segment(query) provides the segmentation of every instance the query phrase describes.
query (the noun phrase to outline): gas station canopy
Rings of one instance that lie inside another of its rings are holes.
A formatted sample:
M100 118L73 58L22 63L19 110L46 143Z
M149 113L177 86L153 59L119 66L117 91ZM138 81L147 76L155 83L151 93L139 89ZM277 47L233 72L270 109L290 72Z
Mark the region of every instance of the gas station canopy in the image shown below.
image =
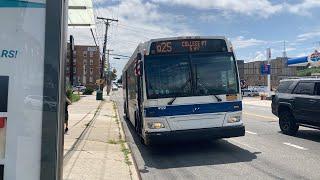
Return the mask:
M308 56L300 57L296 58L288 59L288 66L305 66L309 65L315 67L319 67L320 65L320 51L319 53L316 49L312 54Z
M306 57L301 57L289 59L288 62L288 66L307 66L308 62L308 56L304 56Z
M69 0L68 20L68 26L71 27L80 27L91 28L95 26L94 14L93 9L93 5L92 0Z

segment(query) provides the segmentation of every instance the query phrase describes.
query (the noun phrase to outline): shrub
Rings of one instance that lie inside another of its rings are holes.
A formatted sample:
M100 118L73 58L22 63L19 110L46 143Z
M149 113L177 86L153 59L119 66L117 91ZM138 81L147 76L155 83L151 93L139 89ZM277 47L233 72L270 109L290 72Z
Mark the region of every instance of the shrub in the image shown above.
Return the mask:
M73 94L73 92L71 88L67 88L66 94L69 99L71 99Z
M71 102L76 102L80 100L80 95L76 94L72 94L71 99L70 97Z
M85 95L92 95L94 91L94 89L92 88L86 88L83 93Z

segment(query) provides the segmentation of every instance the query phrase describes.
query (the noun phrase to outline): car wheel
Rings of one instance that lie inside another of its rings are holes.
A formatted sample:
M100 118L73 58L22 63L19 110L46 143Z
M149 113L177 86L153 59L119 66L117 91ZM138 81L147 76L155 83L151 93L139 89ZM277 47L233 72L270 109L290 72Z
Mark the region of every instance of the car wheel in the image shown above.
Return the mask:
M295 135L297 132L299 128L299 125L297 125L293 115L289 112L287 111L283 111L285 112L281 112L279 116L279 125L281 130L284 134L291 135Z

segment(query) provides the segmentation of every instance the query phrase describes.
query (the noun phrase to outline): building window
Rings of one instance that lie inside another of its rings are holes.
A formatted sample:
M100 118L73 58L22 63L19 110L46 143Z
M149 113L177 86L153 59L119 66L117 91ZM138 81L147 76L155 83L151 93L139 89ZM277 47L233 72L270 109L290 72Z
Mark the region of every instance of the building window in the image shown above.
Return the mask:
M73 72L75 75L76 71L76 67L73 67Z
M75 59L73 59L73 65L76 65L77 60Z
M74 49L73 54L75 57L76 55L76 51Z
M93 73L93 68L90 68L90 75L94 74Z
M66 62L69 63L70 61L68 57Z
M87 51L83 51L83 57L87 57Z
M69 73L70 71L70 67L68 67L70 66L66 67L66 72Z
M93 82L93 78L94 77L90 76L89 81L91 84Z
M93 51L90 51L90 57L93 57Z
M90 65L93 65L93 59L90 59Z
M85 60L83 61L84 65L87 65L87 59L83 59Z

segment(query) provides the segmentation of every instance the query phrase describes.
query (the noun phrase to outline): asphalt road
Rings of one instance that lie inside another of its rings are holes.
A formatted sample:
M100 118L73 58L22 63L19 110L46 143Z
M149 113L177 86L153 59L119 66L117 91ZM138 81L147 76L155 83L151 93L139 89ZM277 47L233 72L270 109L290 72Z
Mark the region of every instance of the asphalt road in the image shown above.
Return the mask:
M294 137L281 134L278 124L277 118L271 114L271 109L267 107L248 105L244 105L243 111L246 128L246 134L244 137L234 138L208 142L179 143L154 147L150 148L141 144L130 123L122 118L122 120L129 145L130 145L142 178L147 180L162 179L245 179L320 179L320 131L306 128L301 128L298 134ZM123 107L122 90L112 93L113 98L118 104L120 116L123 114Z

